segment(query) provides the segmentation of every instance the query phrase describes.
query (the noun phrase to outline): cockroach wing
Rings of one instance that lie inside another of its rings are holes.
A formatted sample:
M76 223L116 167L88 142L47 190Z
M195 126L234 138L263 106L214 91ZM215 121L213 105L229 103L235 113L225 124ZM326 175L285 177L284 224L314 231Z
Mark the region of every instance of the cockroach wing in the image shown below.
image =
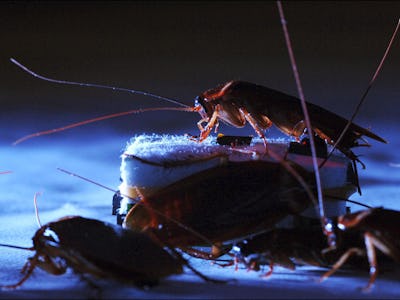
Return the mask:
M323 134L332 145L336 141L347 124L348 120L343 118L336 114L314 104L308 103L307 106L309 110L311 122L313 127L317 132L317 130L323 133ZM371 138L380 142L386 143L386 141L382 138L370 131L352 122L350 126L339 145L339 149L342 148L348 149L354 147L359 146L357 140L364 136ZM330 138L333 141L329 141Z
M270 125L269 120L282 131L286 134L298 137L301 135L306 127L300 99L270 88L243 81L233 81L224 85L218 93L213 89L214 95L220 97L218 101L226 103L229 102L237 107L244 107L256 122L258 127L266 130ZM315 131L321 138L326 139L328 143L332 144L336 141L347 124L348 120L315 104L307 103L307 106L311 121L312 126ZM352 123L337 148L345 152L352 147L359 146L357 140L363 136L369 137L378 141L386 143L384 139L373 133L367 129Z
M196 173L166 187L143 200L145 205L137 205L131 209L125 220L125 227L137 230L149 228L155 229L171 244L179 246L197 245L205 242L197 236L160 215L154 213L154 209L159 211L169 218L184 224L214 242L223 241L243 237L251 233L270 228L289 214L301 212L312 203L304 190L293 176L287 172L285 168L277 163L262 161L248 161L246 162L232 162ZM298 172L309 182L313 177L303 169L298 167Z

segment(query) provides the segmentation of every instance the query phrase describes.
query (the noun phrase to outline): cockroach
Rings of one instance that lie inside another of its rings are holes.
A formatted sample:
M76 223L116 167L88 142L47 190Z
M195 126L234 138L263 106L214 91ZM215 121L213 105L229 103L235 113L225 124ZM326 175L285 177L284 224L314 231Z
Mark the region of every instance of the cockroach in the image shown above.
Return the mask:
M14 284L0 286L4 288L14 289L21 286L32 274L35 268L38 267L54 275L60 275L65 273L68 267L76 273L82 275L84 279L90 280L86 276L116 280L122 283L135 285L140 287L155 285L162 278L175 274L182 274L184 265L190 268L197 274L203 278L209 280L189 265L187 261L173 248L161 243L155 239L144 233L125 229L119 226L92 219L76 216L67 216L53 222L48 223L40 227L33 237L33 247L26 248L1 244L1 246L5 246L35 251L35 255L28 260L22 270L23 278Z
M171 220L184 224L204 236L214 244L219 244L229 240L241 238L272 227L279 221L291 214L298 214L313 203L301 184L280 164L259 160L240 162L231 162L202 171L193 174L167 186L147 196L142 196L139 190L140 203L135 205L128 213L124 221L123 226L130 229L156 232L159 238L170 245L184 249L188 247L204 244L204 240L195 235L191 234ZM288 162L304 179L312 190L313 184L313 174L292 162ZM162 214L154 213L159 210Z
M337 238L336 247L330 249L326 248L326 240L319 227L306 226L294 228L279 228L256 235L238 243L231 248L236 263L242 263L250 270L260 270L260 265L269 265L270 270L262 276L267 277L272 275L274 264L294 271L297 264L302 265L309 265L321 267L332 267L320 279L321 283L335 272L354 255L368 257L370 277L368 284L363 288L364 292L370 290L377 278L378 268L377 257L380 253L376 250L400 263L400 243L399 239L400 217L400 212L381 208L370 208L365 210L338 216L333 222L335 234ZM355 259L351 262L353 267L365 267L366 263Z
M366 255L368 258L370 277L368 283L362 290L369 291L373 285L377 277L378 272L377 249L381 251L385 255L391 258L398 263L400 262L400 212L395 210L386 209L379 207L360 211L338 217L337 223L337 227L341 230L361 235L365 243L364 247L351 247L341 256L333 266L331 270L327 272L320 278L322 282L336 271L353 255Z
M261 277L268 277L272 275L275 265L280 266L294 271L298 265L302 265L322 267L328 267L336 262L339 257L346 251L348 247L361 247L363 242L358 233L348 233L340 232L335 225L334 230L336 238L336 247L330 251L326 251L327 247L325 236L318 225L313 223L314 220L304 217L297 216L296 219L301 222L292 228L275 228L269 231L255 235L237 243L232 248L231 255L234 256L234 260L225 265L235 264L237 269L240 262L249 270L259 271L262 265L269 265L269 270ZM337 222L331 221L335 224Z
M38 74L29 69L14 59L10 59L13 63L35 77L45 80L58 83L118 90L158 98L176 104L182 107L161 107L133 110L99 117L75 123L58 128L31 134L17 140L12 144L17 144L34 137L53 133L107 119L148 111L167 110L193 112L198 112L202 119L197 123L200 133L199 137L190 138L199 142L204 141L209 135L213 128L218 129L219 120L235 127L244 127L247 122L251 125L257 134L266 142L264 131L274 124L278 128L284 133L299 139L304 134L306 127L302 110L300 99L270 88L244 81L230 81L203 92L195 98L195 105L191 107L179 101L145 92L129 89L95 84L74 82L49 78ZM348 120L315 104L307 103L307 108L309 112L312 124L312 130L321 138L333 145L347 125ZM369 137L380 142L386 143L385 139L360 126L352 123L337 147L341 151L351 159L359 161L357 157L350 149L359 146L371 146L366 142L359 144L358 140L365 136Z
M319 227L311 228L277 228L248 238L233 246L232 251L236 263L243 263L245 267L249 270L259 271L261 265L268 265L270 270L261 276L267 278L272 275L275 265L283 267L291 270L295 270L297 264L317 266L327 266L327 262L321 254L321 252L326 246L326 239ZM311 239L306 238L306 236L311 236Z
M199 141L204 140L210 133L213 128L218 125L219 120L236 127L242 127L248 122L260 137L265 139L264 131L274 125L284 133L299 139L304 134L306 127L300 102L298 98L270 88L244 81L230 81L206 91L196 98L195 106L202 117L198 124L201 131ZM307 108L310 115L313 131L321 138L333 145L349 121L315 104L307 103ZM387 143L384 139L364 128L352 123L344 137L336 147L352 160L358 160L356 155L350 149L357 146L371 146L367 143L359 143L358 141L364 135L380 142ZM206 126L200 125L206 121Z

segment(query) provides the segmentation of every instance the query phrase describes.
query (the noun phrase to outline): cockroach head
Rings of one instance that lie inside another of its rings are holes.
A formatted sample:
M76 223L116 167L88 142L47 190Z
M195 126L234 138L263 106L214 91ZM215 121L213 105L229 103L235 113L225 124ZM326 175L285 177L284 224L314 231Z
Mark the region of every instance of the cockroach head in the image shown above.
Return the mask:
M50 228L49 224L47 224L38 229L33 238L33 243L35 248L39 248L43 247L44 244L55 246L57 246L60 242L59 238L56 232Z
M381 208L372 208L370 209L363 210L356 212L352 213L343 215L339 217L338 218L338 227L342 230L343 230L357 226L359 226L367 217L375 212Z
M194 101L195 102L194 105L196 109L196 111L198 111L202 118L208 118L212 116L213 110L212 105L207 100L207 99L202 96L197 96Z

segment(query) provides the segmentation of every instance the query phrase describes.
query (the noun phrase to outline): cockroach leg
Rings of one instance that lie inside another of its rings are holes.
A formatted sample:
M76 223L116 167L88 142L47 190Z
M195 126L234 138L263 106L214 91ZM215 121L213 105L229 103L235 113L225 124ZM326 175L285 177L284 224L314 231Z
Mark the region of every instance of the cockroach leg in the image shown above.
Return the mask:
M274 263L271 261L269 264L269 271L261 275L262 278L266 279L270 278L273 273L274 267Z
M256 132L261 139L262 139L264 144L265 150L267 153L267 141L264 132L265 129L260 128L257 124L257 123L248 111L244 108L240 108L239 110L244 117L249 123ZM271 127L272 126L272 122L268 119L268 123L267 128Z
M197 249L188 247L189 248L183 248L181 247L180 249L187 254L194 257L203 259L208 260L214 260L228 253L231 249L231 247L226 248L225 249L221 243L214 243L211 248L211 252L202 251Z
M26 262L21 271L22 275L23 273L24 275L17 283L9 285L5 285L1 286L0 287L2 290L11 289L16 289L20 287L27 279L29 279L32 274L38 263L38 254L36 254Z
M226 254L230 256L234 258L233 259L221 260L219 260L219 259L212 262L212 264L215 264L219 266L220 267L229 267L234 265L235 267L235 271L239 270L238 269L239 260L238 259L234 254L228 253Z
M200 136L198 140L196 141L200 142L204 141L209 135L214 127L218 128L218 126L215 126L219 123L218 121L220 108L219 104L215 106L215 109L211 117L212 118L205 117L207 118L202 118L197 124L198 127L200 131ZM207 122L206 126L204 128L201 124L205 122Z
M365 255L365 251L359 248L354 247L347 250L338 260L332 267L331 270L330 270L324 274L323 274L319 280L319 282L321 282L325 280L339 269L351 256L355 254L359 256L363 256Z
M376 254L373 236L367 232L364 235L365 247L366 245L368 259L369 263L369 270L370 278L368 283L367 286L362 289L364 292L368 292L371 288L376 279L378 271L377 266Z
M215 283L225 283L228 281L214 279L207 276L203 274L195 268L189 264L189 262L184 258L182 256L175 248L171 247L169 249L174 255L176 257L181 261L183 265L184 265L188 268L195 274L201 278L205 281Z

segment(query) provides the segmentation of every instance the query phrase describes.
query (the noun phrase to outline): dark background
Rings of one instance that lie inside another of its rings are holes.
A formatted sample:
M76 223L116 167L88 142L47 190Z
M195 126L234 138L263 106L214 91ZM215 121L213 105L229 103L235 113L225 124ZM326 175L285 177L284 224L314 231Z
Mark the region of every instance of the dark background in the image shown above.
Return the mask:
M144 2L129 1L75 2L8 1L0 3L0 34L1 40L0 63L0 96L1 102L0 119L9 126L2 132L3 140L11 139L10 131L26 134L63 125L89 117L143 107L170 105L161 101L120 92L55 84L38 80L23 72L8 60L13 57L39 73L53 78L113 85L138 89L177 99L191 105L195 96L204 90L231 79L242 79L297 95L276 4L274 1ZM346 117L350 117L380 60L400 15L400 3L383 1L348 1L315 2L290 1L283 4L294 49L307 100L327 108ZM395 123L400 111L398 107L400 92L400 43L397 39L379 77L369 95L356 120L366 127L375 125L377 120ZM125 117L91 125L86 129L77 129L67 135L104 126L130 133L134 130L168 132L181 131L197 133L198 114L162 112Z

